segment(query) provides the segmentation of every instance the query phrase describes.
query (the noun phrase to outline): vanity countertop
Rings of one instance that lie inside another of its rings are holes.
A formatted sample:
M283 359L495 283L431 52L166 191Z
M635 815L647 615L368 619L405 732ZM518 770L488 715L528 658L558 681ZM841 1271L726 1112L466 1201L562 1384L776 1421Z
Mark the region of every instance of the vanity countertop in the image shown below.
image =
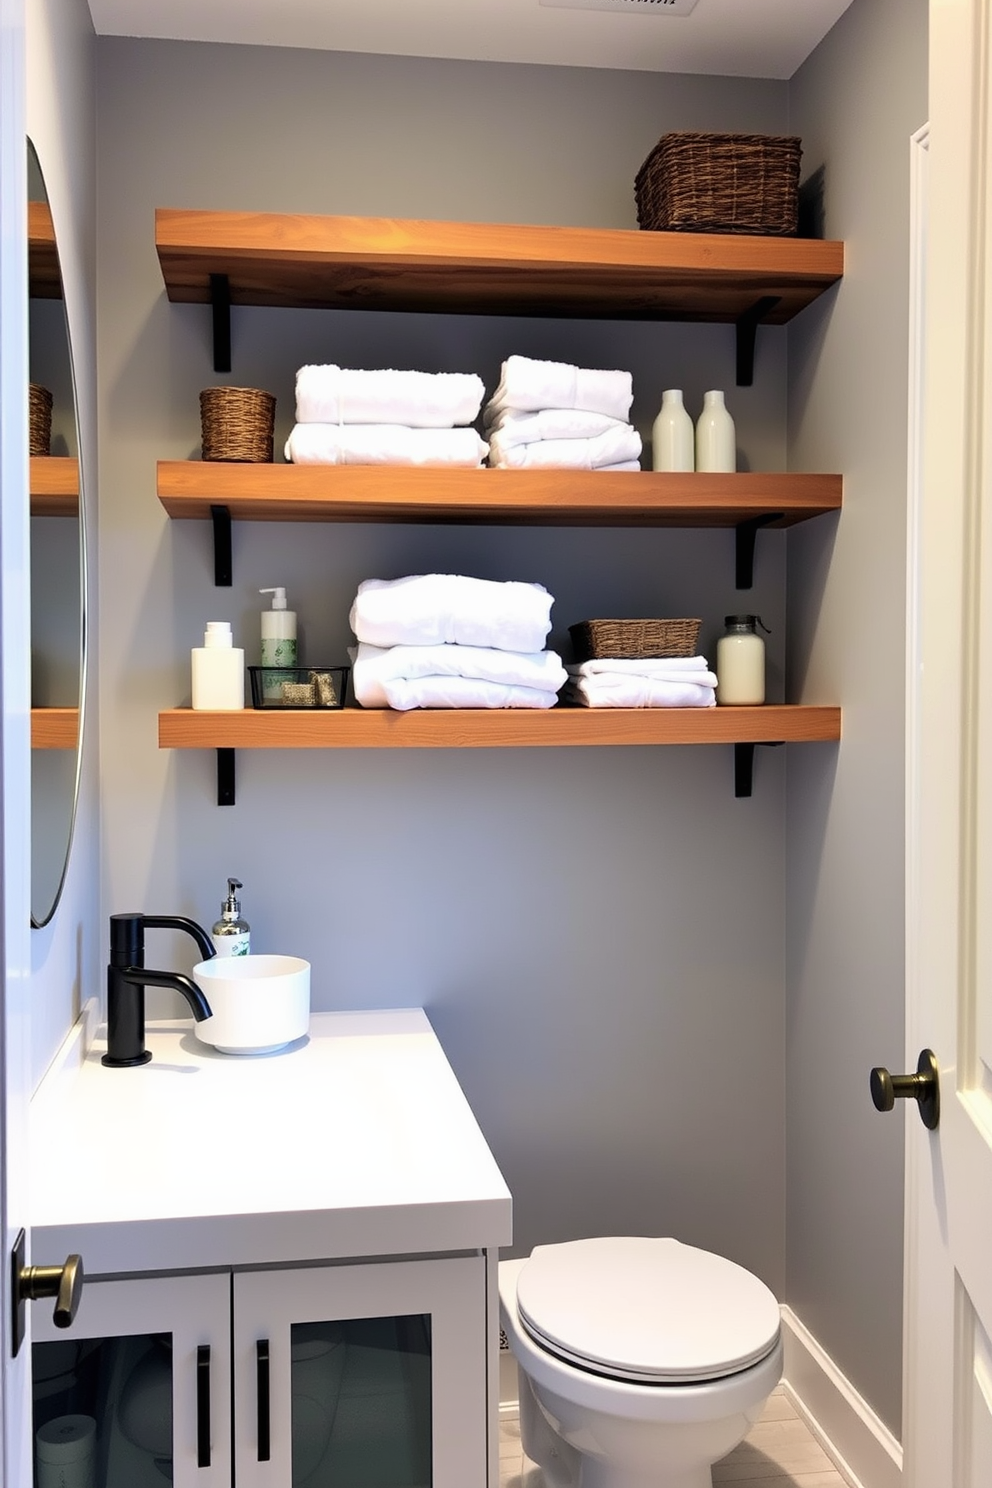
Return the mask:
M512 1235L509 1191L423 1010L314 1013L309 1038L276 1055L242 1058L222 1055L195 1039L190 1020L150 1024L146 1034L153 1061L133 1069L105 1069L102 1031L90 1044L85 1013L76 1025L31 1103L31 1215L34 1264L53 1264L78 1251L88 1275L442 1252L508 1245Z

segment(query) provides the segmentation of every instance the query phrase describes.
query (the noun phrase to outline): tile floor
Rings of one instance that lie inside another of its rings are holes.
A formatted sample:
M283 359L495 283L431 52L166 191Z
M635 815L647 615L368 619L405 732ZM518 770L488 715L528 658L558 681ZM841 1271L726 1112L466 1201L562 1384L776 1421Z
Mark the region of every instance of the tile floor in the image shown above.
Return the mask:
M846 1480L842 1477L783 1392L779 1390L773 1394L762 1417L739 1447L713 1469L714 1488L738 1484L745 1488L847 1488ZM514 1415L502 1415L500 1429L500 1488L543 1488L540 1470L522 1455L518 1418Z

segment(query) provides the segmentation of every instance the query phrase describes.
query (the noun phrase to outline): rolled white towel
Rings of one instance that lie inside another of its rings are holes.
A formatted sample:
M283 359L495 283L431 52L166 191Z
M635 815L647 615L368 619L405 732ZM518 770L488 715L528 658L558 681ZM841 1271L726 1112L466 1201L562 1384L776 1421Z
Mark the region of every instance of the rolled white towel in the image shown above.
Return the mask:
M498 430L501 445L505 448L546 439L586 439L616 429L628 427L625 421L603 414L572 409L544 409L531 413L522 413L512 410L493 411L490 403L484 411L486 438Z
M573 365L512 355L502 365L501 381L488 406L494 419L502 410L512 409L523 412L535 412L544 409L573 409L602 413L622 421L627 421L633 396L631 373L624 371L579 368Z
M544 690L487 681L478 678L451 676L427 676L413 680L397 679L384 685L389 707L403 711L419 708L486 709L520 708L547 709L555 706L558 694Z
M350 625L358 640L382 647L400 645L431 646L450 643L526 653L540 651L551 628L550 613L554 598L539 584L514 581L498 582L457 575L434 574L410 576L394 580L371 579L361 582L350 613Z
M409 682L426 678L458 677L556 694L566 681L568 675L555 652L519 653L487 647L445 644L433 646L398 645L386 648L361 643L349 650L352 661L352 685L355 697L362 706L369 708L395 706L389 690L396 681Z
M593 659L566 667L569 674L572 678L593 677L602 674L614 674L650 678L661 681L686 682L715 688L717 681L716 675L709 669L705 656L692 657L630 658L609 658Z
M289 462L307 465L435 465L477 469L486 457L489 448L473 428L413 428L390 424L352 424L296 423L285 445L285 457Z
M540 440L532 443L504 446L499 431L491 432L489 458L492 465L502 468L547 468L596 469L639 460L642 446L640 434L630 424L617 424L614 428L590 438Z
M690 681L665 681L653 677L632 675L625 673L601 673L593 676L571 677L563 693L564 700L593 707L640 708L682 708L715 706L715 689L707 685L699 685Z
M395 424L421 428L449 428L473 423L478 416L485 393L484 383L476 374L454 373L427 373L419 371L344 369L332 364L303 366L296 374L296 418L298 423L355 424Z

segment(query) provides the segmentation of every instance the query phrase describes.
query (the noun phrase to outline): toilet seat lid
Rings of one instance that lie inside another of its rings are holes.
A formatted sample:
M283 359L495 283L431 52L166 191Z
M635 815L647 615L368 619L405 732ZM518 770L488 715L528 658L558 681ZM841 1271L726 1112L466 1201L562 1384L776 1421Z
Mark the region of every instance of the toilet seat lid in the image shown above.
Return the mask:
M643 1383L675 1383L715 1379L742 1371L769 1355L780 1337L780 1307L770 1290L756 1277L732 1261L669 1238L610 1237L535 1247L517 1280L517 1308L521 1323L539 1346L581 1368L611 1377Z

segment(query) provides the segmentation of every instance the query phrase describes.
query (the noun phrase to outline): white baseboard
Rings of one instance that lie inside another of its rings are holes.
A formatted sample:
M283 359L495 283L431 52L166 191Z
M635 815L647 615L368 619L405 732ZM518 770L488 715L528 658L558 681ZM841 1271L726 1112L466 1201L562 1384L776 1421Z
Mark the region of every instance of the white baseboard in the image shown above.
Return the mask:
M902 1488L903 1472L901 1445L791 1310L783 1305L782 1314L785 1355L784 1387L796 1408L853 1488Z

